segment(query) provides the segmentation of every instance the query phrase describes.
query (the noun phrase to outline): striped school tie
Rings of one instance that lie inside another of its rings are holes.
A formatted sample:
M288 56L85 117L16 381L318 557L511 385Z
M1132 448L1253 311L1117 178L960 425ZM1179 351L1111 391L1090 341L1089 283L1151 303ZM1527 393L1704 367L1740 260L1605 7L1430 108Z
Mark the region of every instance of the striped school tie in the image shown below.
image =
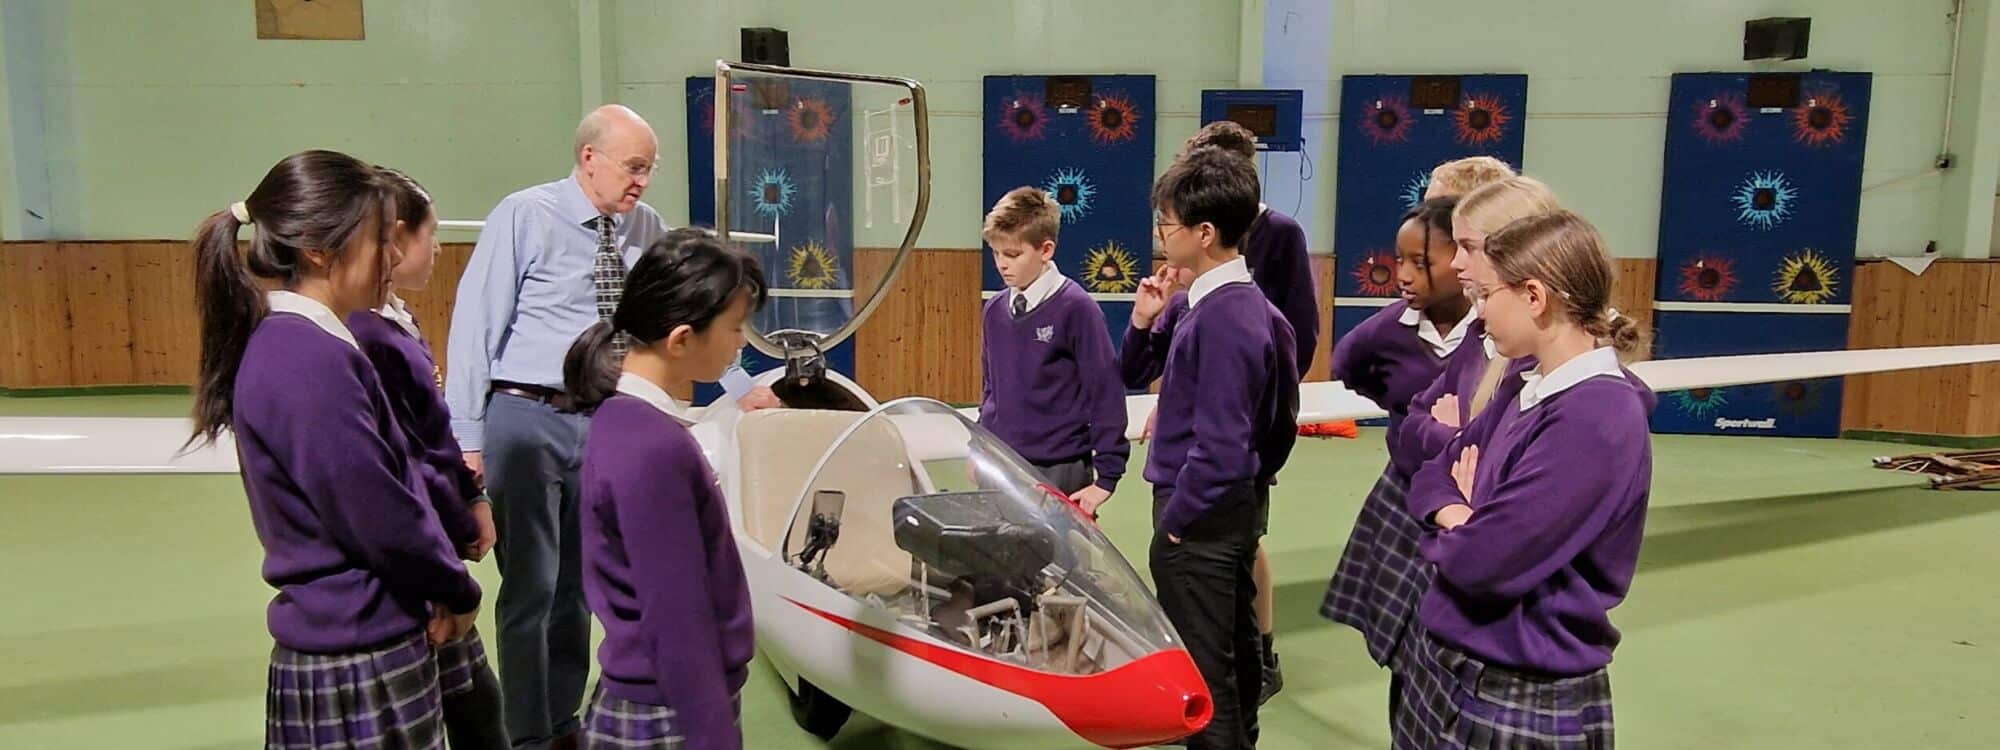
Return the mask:
M622 291L625 275L622 259L614 242L612 231L614 222L611 216L599 216L596 221L598 232L598 244L594 272L594 286L597 311L600 319L608 324L612 322ZM614 335L612 342L615 357L622 360L626 350L624 335Z

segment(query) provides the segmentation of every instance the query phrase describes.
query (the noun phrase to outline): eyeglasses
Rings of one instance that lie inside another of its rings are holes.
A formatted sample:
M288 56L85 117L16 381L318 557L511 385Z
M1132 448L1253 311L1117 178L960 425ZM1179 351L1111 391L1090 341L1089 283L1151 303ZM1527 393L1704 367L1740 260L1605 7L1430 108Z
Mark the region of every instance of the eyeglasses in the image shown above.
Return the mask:
M1501 290L1512 288L1512 285L1504 284L1489 286L1479 284L1475 282L1466 283L1466 290L1478 301L1485 301Z
M1160 241L1164 242L1168 236L1181 230L1188 229L1187 225L1170 222L1155 222L1155 235ZM1170 227L1174 231L1167 231Z
M658 161L640 163L635 157L628 159L612 159L616 164L630 176L636 178L650 176L656 174L659 167ZM613 158L607 153L599 151L595 153L609 159Z

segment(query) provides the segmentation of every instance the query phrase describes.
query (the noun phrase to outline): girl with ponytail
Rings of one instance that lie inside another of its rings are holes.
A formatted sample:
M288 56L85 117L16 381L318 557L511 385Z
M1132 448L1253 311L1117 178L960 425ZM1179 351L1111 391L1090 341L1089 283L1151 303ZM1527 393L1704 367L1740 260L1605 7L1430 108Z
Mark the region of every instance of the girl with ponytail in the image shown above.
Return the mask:
M603 672L584 723L584 746L631 748L741 748L738 698L753 651L749 595L724 499L675 393L688 393L696 381L715 382L739 358L747 319L767 298L763 272L755 257L723 245L704 229L674 229L645 250L629 273L612 321L591 326L571 348L564 366L565 382L579 408L595 408L583 455L580 515L585 596L605 635L598 653ZM622 361L613 354L617 336L627 343Z
M442 740L438 678L431 644L461 637L476 615L482 593L444 536L375 370L344 323L348 315L380 307L395 257L387 236L395 218L389 187L374 167L343 153L307 150L276 164L247 198L209 217L196 232L197 296L203 334L193 441L211 441L227 428L234 436L254 527L264 548L263 577L280 592L269 605L266 621L275 641L267 684L267 747L438 746ZM247 225L251 239L239 250L238 235Z
M1419 609L1429 672L1404 697L1426 701L1433 736L1454 747L1493 748L1523 746L1610 747L1614 738L1608 665L1621 638L1608 614L1627 594L1637 564L1649 491L1651 462L1649 421L1654 395L1620 366L1645 355L1646 337L1631 320L1609 307L1613 269L1598 231L1574 213L1554 212L1515 221L1486 239L1484 253L1492 278L1477 290L1487 330L1501 356L1535 363L1515 392L1481 413L1411 482L1409 512L1429 525L1419 546L1436 573Z
M416 181L398 170L380 169L390 191L393 221L389 236L396 260L391 271L390 287L380 308L354 312L345 319L364 353L373 364L408 447L411 467L418 475L445 533L463 560L482 560L497 540L490 504L472 470L467 467L452 428L442 389L442 376L415 316L396 292L421 290L428 284L438 258L437 218L429 195ZM468 629L462 638L435 646L445 730L453 750L506 750L511 746L502 721L504 708L500 688L477 629Z

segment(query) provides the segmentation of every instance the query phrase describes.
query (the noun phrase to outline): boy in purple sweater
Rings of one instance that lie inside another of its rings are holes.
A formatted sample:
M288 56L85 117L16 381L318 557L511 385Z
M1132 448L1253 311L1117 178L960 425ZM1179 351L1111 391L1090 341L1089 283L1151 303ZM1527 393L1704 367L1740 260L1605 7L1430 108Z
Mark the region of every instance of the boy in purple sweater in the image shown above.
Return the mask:
M1150 566L1162 607L1185 642L1214 699L1214 719L1188 742L1191 748L1254 748L1262 671L1260 632L1254 608L1253 566L1272 481L1295 444L1299 376L1292 328L1256 287L1237 248L1258 212L1256 173L1248 162L1216 148L1191 151L1160 178L1154 189L1157 238L1170 264L1197 274L1167 348L1155 437L1144 476L1155 488L1155 527ZM1168 304L1165 287L1150 284L1137 303L1125 346L1150 350L1157 334L1136 322L1156 318Z
M393 290L417 291L428 285L437 258L437 219L427 192L409 176L385 167L382 174L391 187L396 220L389 237L399 259L392 270L392 288L380 310L356 312L345 321L374 367L410 450L411 465L419 475L446 533L464 560L482 560L494 544L496 535L490 505L471 469L467 466L450 427L450 416L442 391L442 377L415 317ZM463 639L439 645L436 650L445 730L452 750L506 750L510 745L502 720L504 708L499 686L478 631L470 630Z
M394 250L380 243L391 223L388 186L376 168L343 153L307 150L275 165L247 199L209 217L196 233L197 297L202 333L200 378L194 410L195 440L212 440L225 428L234 434L252 521L264 550L262 577L279 592L269 605L266 619L274 641L267 684L266 748L437 747L443 742L437 667L431 647L466 636L479 606L482 593L447 540L374 367L342 320L381 305ZM247 249L239 249L238 234L251 227Z
M979 422L1043 473L1044 477L1091 515L1108 499L1125 472L1129 449L1123 391L1103 312L1082 287L1063 275L1053 262L1061 208L1044 190L1022 186L1004 195L987 216L982 234L1009 289L993 297L984 307L983 390Z
M1519 220L1492 235L1485 245L1488 266L1473 273L1488 329L1500 355L1537 362L1513 391L1484 411L1414 478L1408 496L1409 512L1429 525L1420 549L1437 571L1418 614L1427 645L1425 675L1411 675L1403 693L1434 743L1469 748L1613 746L1611 691L1606 667L1621 636L1608 617L1629 591L1639 555L1650 483L1651 454L1648 427L1654 394L1622 370L1620 362L1645 356L1647 342L1635 323L1609 307L1612 267L1596 229L1576 215L1560 211Z
M596 408L583 454L580 518L586 600L605 631L598 653L602 674L585 721L585 748L743 748L739 696L755 646L750 598L725 501L681 403L669 394L690 391L695 381L717 382L741 354L746 320L767 298L761 269L755 257L724 246L703 229L677 229L656 240L635 262L611 321L592 325L569 350L564 367L566 387L579 404ZM621 364L613 352L616 336L629 342Z

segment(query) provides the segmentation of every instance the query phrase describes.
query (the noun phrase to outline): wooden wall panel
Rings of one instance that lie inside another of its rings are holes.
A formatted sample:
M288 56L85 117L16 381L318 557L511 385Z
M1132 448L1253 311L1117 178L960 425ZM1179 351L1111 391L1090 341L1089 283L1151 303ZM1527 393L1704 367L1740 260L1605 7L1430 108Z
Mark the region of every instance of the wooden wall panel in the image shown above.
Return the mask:
M1302 382L1317 382L1331 379L1331 368L1335 309L1333 304L1334 274L1337 269L1333 255L1312 255L1310 266L1312 270L1319 311L1320 329L1312 365L1302 377Z
M132 243L125 245L131 333L132 384L191 384L197 380L200 338L194 292L195 262L192 247L178 243Z
M1983 365L1966 368L1969 372L1967 395L1967 427L1963 434L1985 436L2000 435L2000 365ZM2000 342L2000 265L1989 262L1982 265L1987 271L1983 286L1969 292L1971 296L1961 303L1974 322L1971 333L1973 342Z
M981 285L981 254L974 249L916 249L884 302L856 336L856 368L861 384L881 400L920 394L950 403L967 404L979 401L982 386L980 366L983 341ZM891 250L861 249L856 253L853 277L857 289L873 288L885 272L894 256Z
M1992 302L2000 291L2000 262L1940 260L1919 276L1886 261L1864 261L1856 265L1854 307L1849 339L1850 349L1983 343L2000 343L2000 313ZM1963 436L2000 436L2000 365L1979 365L1848 377L1844 394L1843 429Z
M26 347L23 339L17 335L16 314L13 308L23 287L14 281L12 269L16 255L14 244L0 245L0 388L17 386L26 380L26 361L22 354Z
M417 292L405 292L399 293L416 316L420 327L431 347L433 356L442 368L449 368L446 355L451 317L455 307L457 285L469 261L473 243L450 243L443 245L428 288Z
M69 341L71 330L68 318L67 285L56 243L22 242L4 246L4 293L5 311L11 318L12 340L6 354L12 364L7 387L24 388L74 386Z
M1653 302L1656 291L1656 278L1657 260L1650 258L1616 258L1614 268L1615 276L1611 305L1622 314L1634 318L1645 331L1652 332L1654 323Z
M92 242L88 243L62 243L56 248L65 282L71 373L74 384L82 386L130 385L135 383L132 327L133 303L127 258L137 244Z

